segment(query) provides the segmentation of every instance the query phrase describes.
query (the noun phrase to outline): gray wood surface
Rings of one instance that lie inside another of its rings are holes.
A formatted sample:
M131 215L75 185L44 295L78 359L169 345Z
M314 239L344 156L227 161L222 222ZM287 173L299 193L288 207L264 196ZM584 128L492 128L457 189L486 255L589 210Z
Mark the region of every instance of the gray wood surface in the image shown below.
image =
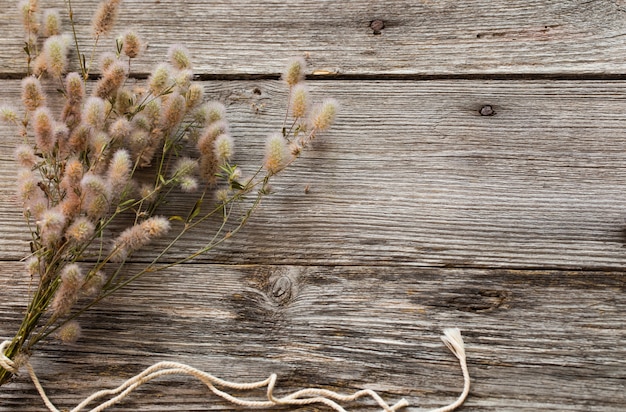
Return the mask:
M626 53L623 37L626 27L626 4L621 0L571 1L519 0L503 1L467 0L463 1L445 0L344 1L316 0L267 1L263 0L207 1L202 0L170 1L125 0L118 27L133 27L147 39L150 57L134 67L140 71L149 71L152 63L161 61L169 46L176 42L185 44L194 54L197 70L206 75L276 74L280 72L274 63L302 53L310 54L314 69L320 72L350 75L446 75L459 76L493 74L594 75L621 75L626 67ZM14 2L3 0L3 11L0 15L0 32L16 34L0 38L0 72L23 73L22 43L14 40L21 31ZM90 44L89 24L95 0L74 0L73 5L82 44ZM370 25L373 20L383 20L384 28L376 36ZM49 0L44 4L64 10L64 0ZM101 50L115 45L111 38L101 40Z
M625 298L626 236L626 100L624 31L626 3L619 1L398 1L182 2L126 0L120 25L135 27L150 39L147 55L134 66L142 74L162 58L171 42L183 42L193 51L196 70L209 97L226 103L237 146L236 160L248 171L261 159L264 137L281 126L286 93L275 77L288 57L308 53L314 77L309 81L314 97L335 96L343 106L335 129L320 137L297 164L273 183L274 191L244 230L219 249L179 268L141 278L134 287L109 298L81 318L83 338L71 347L52 341L36 352L31 360L57 406L70 408L96 390L112 387L159 360L182 361L224 378L245 381L263 379L273 372L279 374L279 394L314 385L344 392L372 387L390 402L406 397L413 412L447 404L457 397L463 385L458 362L439 340L442 328L456 326L464 332L473 387L462 411L623 411L626 404ZM14 334L27 299L28 281L19 261L28 250L26 230L15 202L12 151L19 140L7 125L0 126L0 337ZM216 398L190 378L165 378L145 387L112 411L240 410ZM19 102L19 81L24 65L14 7L7 1L0 18L0 102ZM0 412L46 410L26 374L0 390ZM200 230L168 256L169 261L192 252L206 231ZM94 1L72 1L79 24L86 22ZM165 214L179 213L193 202L184 196L162 209ZM347 405L349 410L379 410L369 402ZM376 18L386 23L378 36L368 25ZM496 113L492 116L479 115L486 104ZM137 263L152 256L149 251L134 257ZM63 1L45 2L63 9ZM78 36L87 43L86 30Z

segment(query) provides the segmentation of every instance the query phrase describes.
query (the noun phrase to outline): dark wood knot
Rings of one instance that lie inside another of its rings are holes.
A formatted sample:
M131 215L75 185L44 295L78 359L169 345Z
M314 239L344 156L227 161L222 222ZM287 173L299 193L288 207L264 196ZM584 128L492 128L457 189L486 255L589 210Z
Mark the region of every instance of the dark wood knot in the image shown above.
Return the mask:
M377 19L371 21L369 27L373 30L373 34L376 35L380 35L382 30L385 28L385 24L383 20Z
M288 276L284 275L280 275L273 279L270 284L271 292L271 298L274 302L278 304L283 305L290 301L292 296L293 290L293 282Z
M491 105L483 105L479 110L479 114L482 116L493 116L497 113L495 111Z

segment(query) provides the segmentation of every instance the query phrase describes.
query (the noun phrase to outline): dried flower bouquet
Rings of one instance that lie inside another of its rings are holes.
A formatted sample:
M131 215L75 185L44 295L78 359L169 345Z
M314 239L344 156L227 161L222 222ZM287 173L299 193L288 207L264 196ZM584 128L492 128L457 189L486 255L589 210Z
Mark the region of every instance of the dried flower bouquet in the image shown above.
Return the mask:
M207 252L240 230L268 191L270 179L291 164L319 133L329 128L337 112L337 104L332 98L312 107L304 81L305 63L302 58L290 61L283 77L289 89L286 115L283 128L267 138L264 162L246 175L233 161L234 140L229 131L225 106L218 102L206 102L202 85L194 81L190 52L180 44L170 47L167 62L156 66L143 85L132 79L131 62L140 56L143 49L141 36L129 30L116 39L114 52L103 54L95 64L93 56L85 56L79 43L70 0L66 1L71 35L64 34L61 29L61 15L58 11L41 10L37 0L27 0L19 3L26 35L27 75L22 82L22 111L4 105L0 110L1 119L15 126L23 142L14 151L19 166L17 192L30 233L31 254L25 259L25 281L33 284L27 311L13 339L1 348L11 363L0 366L0 385L9 381L14 372L40 341L53 336L64 341L75 341L81 332L77 317L96 303L148 272L163 270ZM169 250L193 228L217 222L210 237L192 254L174 263L160 263ZM91 26L95 44L110 37L121 0L104 0L95 12ZM131 273L125 265L134 253L157 238L167 238L166 244L143 269ZM188 211L178 216L163 215L160 206L173 196L180 197L181 191L187 193ZM44 83L56 85L58 93L44 93ZM51 103L63 99L61 112L55 114ZM69 72L70 56L75 59L80 70ZM96 82L89 81L96 70L100 73Z

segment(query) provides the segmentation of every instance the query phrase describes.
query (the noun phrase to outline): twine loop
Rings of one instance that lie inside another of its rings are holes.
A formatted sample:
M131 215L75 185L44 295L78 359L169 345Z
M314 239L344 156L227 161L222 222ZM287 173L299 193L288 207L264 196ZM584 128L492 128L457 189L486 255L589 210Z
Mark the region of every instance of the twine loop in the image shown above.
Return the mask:
M79 412L87 408L89 404L102 398L108 398L108 400L99 400L100 404L92 408L89 412L100 412L120 402L140 386L160 376L173 375L190 375L202 382L214 394L233 404L248 408L270 408L274 406L299 406L315 404L323 404L337 412L347 412L339 402L350 402L365 397L370 397L381 407L383 412L395 412L409 405L408 400L402 399L390 406L374 390L366 389L349 394L343 394L320 388L309 388L298 390L290 394L280 397L274 395L277 378L277 374L272 374L265 380L248 383L240 383L224 380L183 363L165 361L156 363L123 383L116 388L98 391L85 399L69 412ZM469 394L470 380L466 362L464 343L459 328L445 329L441 339L448 348L458 359L463 372L464 386L462 393L453 403L429 412L446 412L453 411L461 405ZM32 381L45 404L51 412L60 412L48 398L29 361L27 359L24 363ZM266 387L266 400L254 400L241 398L230 394L227 390L247 391ZM18 365L4 354L4 350L12 342L4 341L0 346L0 366L12 373L17 373Z
M11 340L4 340L0 345L0 366L4 369L13 374L17 374L19 369L18 364L14 361L5 355L5 349L11 344Z

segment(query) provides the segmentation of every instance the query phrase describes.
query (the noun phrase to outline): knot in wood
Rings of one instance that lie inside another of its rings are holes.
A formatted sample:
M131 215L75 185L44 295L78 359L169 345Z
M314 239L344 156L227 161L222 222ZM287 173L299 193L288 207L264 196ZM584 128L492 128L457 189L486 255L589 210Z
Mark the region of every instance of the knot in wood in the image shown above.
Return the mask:
M484 105L480 108L479 112L481 116L494 116L496 113L491 105Z
M293 285L291 279L287 276L283 275L278 277L272 282L271 287L271 297L276 303L280 304L284 304L290 300L292 295L292 291Z
M371 21L369 27L373 30L373 34L376 35L380 35L381 33L381 29L382 31L385 27L384 21L379 19L377 19Z

